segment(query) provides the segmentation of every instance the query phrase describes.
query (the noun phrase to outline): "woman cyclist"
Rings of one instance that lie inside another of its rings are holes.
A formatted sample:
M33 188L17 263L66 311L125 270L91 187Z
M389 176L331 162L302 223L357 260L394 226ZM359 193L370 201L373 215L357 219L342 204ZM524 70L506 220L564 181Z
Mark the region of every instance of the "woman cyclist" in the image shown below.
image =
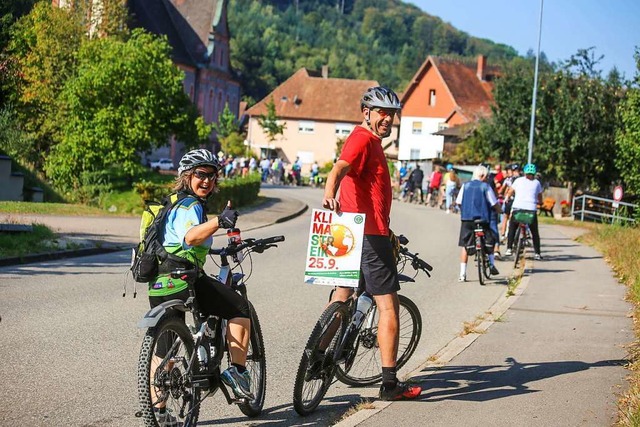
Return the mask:
M252 398L249 374L245 367L248 343L250 336L250 310L247 302L233 290L204 273L202 269L213 240L212 235L220 228L234 228L238 213L228 205L219 216L207 220L205 204L216 188L218 174L222 167L216 158L207 149L196 149L185 154L180 161L174 188L179 200L168 214L163 244L167 252L185 260L184 266L197 269L198 274L194 286L198 308L205 315L216 315L228 320L227 339L233 365L222 373L222 381L230 387L237 397ZM164 263L160 267L160 273L156 279L149 283L149 300L152 308L167 300L180 299L186 301L189 296L187 281L171 277L168 273L177 268L175 261ZM159 419L174 417L159 404L155 409L159 412ZM175 315L184 317L183 313L176 311ZM162 357L163 353L155 356Z

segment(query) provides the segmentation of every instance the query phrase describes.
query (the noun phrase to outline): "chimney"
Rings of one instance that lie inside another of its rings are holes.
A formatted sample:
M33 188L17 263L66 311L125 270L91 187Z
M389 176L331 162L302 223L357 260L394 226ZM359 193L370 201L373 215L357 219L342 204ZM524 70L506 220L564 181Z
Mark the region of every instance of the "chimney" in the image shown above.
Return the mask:
M329 69L328 65L323 65L322 68L322 78L327 79L329 74Z
M478 77L480 81L485 81L486 75L486 56L482 55L478 55L477 66L477 77Z

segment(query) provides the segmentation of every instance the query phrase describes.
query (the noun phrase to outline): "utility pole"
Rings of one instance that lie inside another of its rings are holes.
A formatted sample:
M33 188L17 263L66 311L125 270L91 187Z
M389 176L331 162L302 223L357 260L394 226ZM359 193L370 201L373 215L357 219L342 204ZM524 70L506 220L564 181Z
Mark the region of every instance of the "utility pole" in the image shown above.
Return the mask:
M531 118L530 127L530 132L528 146L528 163L532 163L533 142L534 138L535 117L536 105L537 90L538 76L539 60L540 56L541 34L542 26L543 8L543 4L544 0L540 0L540 12L539 21L538 42L536 58L535 65L534 80L532 102Z

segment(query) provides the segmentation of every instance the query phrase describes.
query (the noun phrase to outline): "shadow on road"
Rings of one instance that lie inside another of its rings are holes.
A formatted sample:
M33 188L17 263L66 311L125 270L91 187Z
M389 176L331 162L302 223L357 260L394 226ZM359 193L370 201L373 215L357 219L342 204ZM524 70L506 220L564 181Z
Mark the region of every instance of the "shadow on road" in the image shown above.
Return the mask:
M599 367L621 366L629 362L623 359L615 360L605 360L593 363L588 363L580 361L567 361L532 363L521 363L512 358L507 358L504 365L493 365L447 366L440 368L427 368L422 371L428 374L411 378L422 386L423 390L421 400L430 402L448 400L459 400L480 402L512 396L541 391L531 387L527 384L540 380Z

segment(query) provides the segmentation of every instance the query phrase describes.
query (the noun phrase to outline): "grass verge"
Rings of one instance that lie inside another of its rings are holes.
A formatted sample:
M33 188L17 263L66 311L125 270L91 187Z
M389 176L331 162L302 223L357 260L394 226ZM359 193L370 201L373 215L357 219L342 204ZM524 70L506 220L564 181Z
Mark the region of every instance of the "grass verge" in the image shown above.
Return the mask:
M18 257L38 253L46 252L53 248L58 248L58 243L54 232L44 225L33 224L33 232L5 233L0 233L0 258Z

